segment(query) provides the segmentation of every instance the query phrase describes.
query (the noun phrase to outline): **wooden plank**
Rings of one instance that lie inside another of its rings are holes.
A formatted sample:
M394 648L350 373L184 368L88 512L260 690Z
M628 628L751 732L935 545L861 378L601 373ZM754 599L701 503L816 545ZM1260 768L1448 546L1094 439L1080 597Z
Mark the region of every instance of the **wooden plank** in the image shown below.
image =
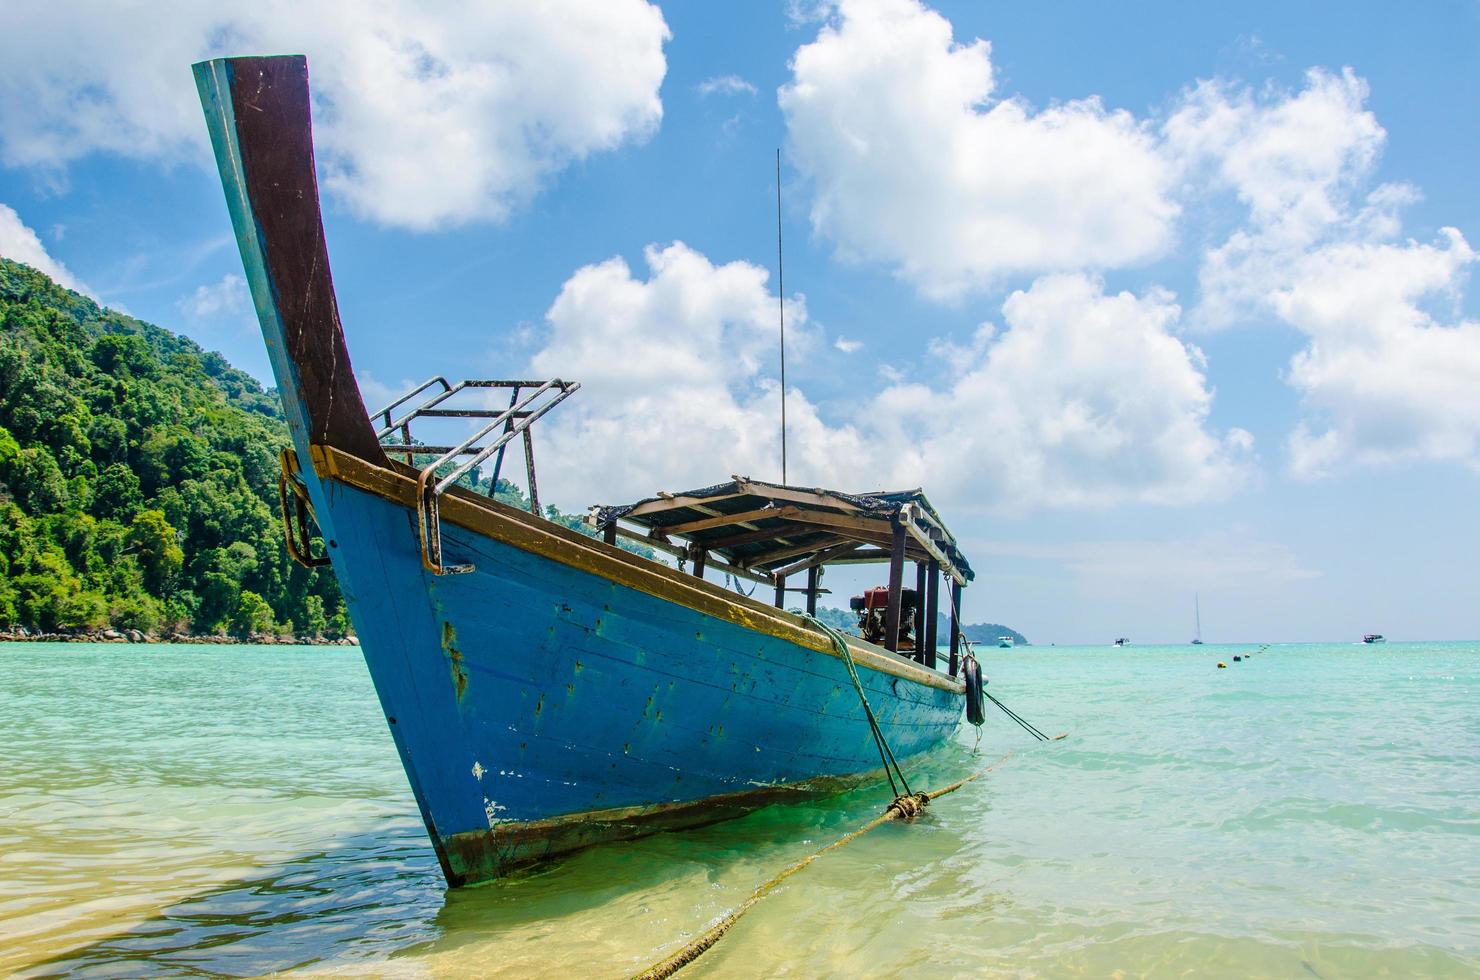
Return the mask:
M935 558L953 579L963 584L965 581L964 574L960 572L924 530L917 525L913 519L915 510L912 505L902 509L901 520L909 533L929 556Z
M720 550L758 541L772 540L783 541L790 545L789 539L777 535L783 535L787 532L774 529L759 529L706 541L705 546L711 550ZM796 537L795 532L790 537Z
M915 659L922 664L926 663L927 653L923 641L925 633L924 609L927 587L927 563L923 561L916 561L916 593L915 608L916 616L914 641L915 651Z
M618 526L617 532L620 536L681 559L689 557L687 546L678 546L659 538L654 538L637 530ZM715 562L713 566L716 570L723 571L758 584L770 584L772 580L770 576L760 574L725 563Z
M801 561L777 570L773 573L787 575L804 570L815 569L823 565L831 563L836 559L849 554L863 546L853 542L844 542L811 555Z
M786 576L782 575L775 575L775 605L779 608L785 609L786 587Z
M736 486L745 494L795 502L820 507L832 507L854 512L860 512L859 508L850 502L828 494L794 488L765 486L737 477Z
M816 524L888 536L891 532L891 521L887 518L861 517L843 514L835 514L822 511L804 510L792 519L800 523Z
M854 553L831 560L828 564L837 565L855 565L880 563L889 561L891 556L890 551L882 549L860 550Z
M771 507L729 514L722 513L704 519L663 527L663 533L671 535L685 535L693 532L736 523L743 523L763 519L791 516L797 513L798 509L794 507L775 508Z
M870 544L888 548L892 547L892 533L879 534L840 528L829 525L825 526L834 533L832 538L814 542L809 545L784 548L749 557L746 563L751 566L760 566L822 548L844 541L853 541L860 544ZM906 546L909 560L928 560L930 555L909 539ZM824 525L812 525L802 517L786 519L798 523L808 523L814 530ZM711 541L711 547L717 546Z
M949 673L952 678L957 676L959 664L958 654L961 636L961 625L960 614L963 586L958 582L952 582L951 587L951 597Z
M671 495L640 504L623 516L629 519L679 508L694 507L751 495L750 493L742 491L716 495L709 497L699 497L676 495Z
M894 526L890 562L888 603L886 613L885 649L897 652L899 645L899 634L901 619L903 579L907 534L901 522L896 522Z
M761 554L749 557L746 562L747 567L770 567L773 571L776 562L802 555L813 553L818 550L831 548L837 545L850 542L856 546L873 545L883 548L892 547L891 542L868 539L861 539L855 535L844 533L831 538L805 545L800 545ZM907 560L928 560L928 555L921 551L907 547Z
M924 600L926 618L924 631L925 639L923 646L926 654L925 665L932 669L936 669L937 661L939 603L940 571L939 563L932 558L928 569L927 595Z

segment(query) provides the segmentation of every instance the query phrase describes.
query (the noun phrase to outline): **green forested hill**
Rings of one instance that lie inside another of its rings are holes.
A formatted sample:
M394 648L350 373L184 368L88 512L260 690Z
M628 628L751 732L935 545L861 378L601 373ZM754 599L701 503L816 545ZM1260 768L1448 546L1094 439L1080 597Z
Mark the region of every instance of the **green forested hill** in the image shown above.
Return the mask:
M156 633L343 637L350 628L332 571L305 569L288 559L277 512L278 452L289 440L277 397L218 355L166 330L102 307L26 266L0 258L0 632L14 626L47 632L84 632L110 627ZM517 487L500 480L497 499L526 510L529 501ZM545 517L592 535L579 518L546 506ZM626 549L653 557L650 549L623 541Z
M349 630L332 573L295 566L286 556L276 515L276 455L288 436L276 400L251 378L191 341L98 305L25 266L0 258L0 628L11 623L42 630L83 630L111 626L153 632L337 635Z

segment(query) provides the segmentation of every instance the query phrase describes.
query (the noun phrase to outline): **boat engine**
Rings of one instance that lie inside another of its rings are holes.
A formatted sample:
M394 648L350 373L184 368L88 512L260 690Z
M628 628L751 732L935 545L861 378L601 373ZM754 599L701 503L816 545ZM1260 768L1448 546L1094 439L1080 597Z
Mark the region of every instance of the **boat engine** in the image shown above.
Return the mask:
M850 607L857 614L859 631L862 638L869 642L882 645L885 639L889 598L888 587L881 586L866 590L862 596L855 596L850 599ZM916 645L915 634L918 617L919 595L915 589L902 589L901 600L901 616L898 650L914 649Z

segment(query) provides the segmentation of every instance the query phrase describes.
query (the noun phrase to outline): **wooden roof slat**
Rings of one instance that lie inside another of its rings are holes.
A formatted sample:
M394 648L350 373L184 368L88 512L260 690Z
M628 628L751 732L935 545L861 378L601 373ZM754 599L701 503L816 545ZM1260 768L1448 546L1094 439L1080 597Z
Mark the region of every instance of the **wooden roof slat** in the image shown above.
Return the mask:
M755 483L743 477L736 477L736 487L751 495L823 507L830 507L848 511L860 511L857 506L846 500L831 495L789 487L774 486Z
M965 581L964 576L930 538L927 532L914 521L918 510L912 505L907 505L902 512L901 517L907 532L918 542L951 578L964 585Z
M735 523L744 523L761 519L793 516L800 512L796 507L769 507L728 514L719 512L714 516L699 520L661 527L663 533L673 535L682 535Z
M831 560L829 564L847 565L886 562L891 560L891 553L886 550L881 549L872 551L859 551L843 557Z
M780 569L773 570L772 574L779 577L785 576L833 561L858 550L863 546L855 542L843 542L845 543L824 549L798 562Z
M802 533L815 533L815 529L799 529L789 532L785 529L758 529L752 531L704 541L696 542L708 550L717 550L768 540L784 540L777 535L785 535L789 533L792 538Z
M689 508L699 509L699 505L711 504L720 501L753 495L744 491L705 497L682 495L672 495L640 504L622 516L630 518L654 514L674 509Z
M838 531L832 540L826 539L802 546L779 549L757 555L746 556L745 562L748 567L766 566L775 562L849 541L859 545L874 545L888 549L891 543L889 539L854 531ZM929 555L909 541L906 550L906 559L912 561L929 560Z
M687 558L687 549L678 547L667 542L655 539L623 527L619 523L616 534L680 558ZM763 585L770 585L774 581L771 577L722 561L711 559L707 567L711 570L724 572Z
M752 567L762 566L796 556L815 552L820 549L843 543L849 540L846 536L838 535L829 539L825 539L801 546L793 546L755 555L746 556L744 560L747 566Z

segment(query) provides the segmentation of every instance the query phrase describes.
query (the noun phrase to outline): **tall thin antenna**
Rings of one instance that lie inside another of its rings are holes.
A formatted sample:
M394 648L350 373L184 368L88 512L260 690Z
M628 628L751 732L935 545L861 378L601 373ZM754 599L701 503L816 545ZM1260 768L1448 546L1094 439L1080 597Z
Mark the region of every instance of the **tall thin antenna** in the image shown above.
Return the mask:
M787 484L787 435L786 412L785 329L784 320L784 272L782 242L782 214L781 151L778 146L776 154L777 216L778 275L778 309L780 329L780 372L781 394L781 445L782 483Z

